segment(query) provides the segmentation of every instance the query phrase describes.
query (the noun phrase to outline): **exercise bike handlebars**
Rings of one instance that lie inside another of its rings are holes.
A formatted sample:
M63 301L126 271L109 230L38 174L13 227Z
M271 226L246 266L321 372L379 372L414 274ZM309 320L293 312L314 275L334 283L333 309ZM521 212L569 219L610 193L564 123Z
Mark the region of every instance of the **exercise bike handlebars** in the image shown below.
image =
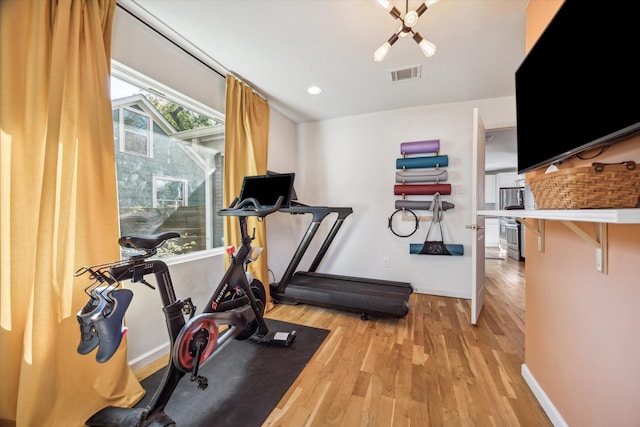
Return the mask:
M218 211L218 214L222 216L256 216L263 217L280 209L284 200L284 196L279 196L274 206L265 206L260 204L259 201L254 198L246 198L241 201L236 197L228 207Z

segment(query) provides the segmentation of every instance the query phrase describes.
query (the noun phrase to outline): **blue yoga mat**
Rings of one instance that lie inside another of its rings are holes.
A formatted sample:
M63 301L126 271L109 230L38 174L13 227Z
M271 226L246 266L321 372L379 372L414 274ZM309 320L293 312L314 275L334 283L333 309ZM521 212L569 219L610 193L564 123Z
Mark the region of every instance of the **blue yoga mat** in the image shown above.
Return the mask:
M398 158L396 161L396 169L404 169L427 168L444 167L448 166L448 155L438 155L436 156L413 157L409 158Z
M463 245L459 244L445 244L446 247L450 254L456 256L460 256L464 254L464 250ZM420 253L423 247L423 243L410 243L410 254L420 254ZM428 255L426 254L421 254L422 255Z

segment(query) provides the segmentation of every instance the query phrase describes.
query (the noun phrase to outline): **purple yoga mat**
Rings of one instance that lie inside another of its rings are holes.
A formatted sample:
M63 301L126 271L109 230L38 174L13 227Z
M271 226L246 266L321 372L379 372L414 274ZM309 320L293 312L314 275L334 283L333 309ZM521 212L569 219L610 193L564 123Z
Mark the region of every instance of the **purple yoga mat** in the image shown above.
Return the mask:
M439 152L440 146L440 140L427 140L423 141L406 142L400 144L400 151L402 155L412 154L427 153L435 153Z

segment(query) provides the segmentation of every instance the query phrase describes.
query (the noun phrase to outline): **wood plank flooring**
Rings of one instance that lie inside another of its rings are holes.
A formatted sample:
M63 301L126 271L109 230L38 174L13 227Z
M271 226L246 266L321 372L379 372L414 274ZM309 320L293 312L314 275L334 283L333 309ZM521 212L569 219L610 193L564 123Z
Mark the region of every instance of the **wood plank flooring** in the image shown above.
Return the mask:
M262 426L291 427L316 426L380 426L403 427L452 426L552 426L519 372L524 356L524 264L505 257L505 260L487 259L485 264L487 293L484 307L477 326L469 324L470 301L413 293L410 299L411 309L404 319L371 318L363 322L358 314L304 305L295 306L280 304L266 314L269 318L331 330L328 337Z

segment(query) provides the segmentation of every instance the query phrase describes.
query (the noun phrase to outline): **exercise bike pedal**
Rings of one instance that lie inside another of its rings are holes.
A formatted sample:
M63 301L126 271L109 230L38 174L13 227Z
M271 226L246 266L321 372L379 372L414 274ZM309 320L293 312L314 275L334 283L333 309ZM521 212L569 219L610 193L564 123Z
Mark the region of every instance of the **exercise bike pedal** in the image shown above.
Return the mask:
M253 334L249 339L255 342L260 343L273 344L282 346L286 347L290 346L295 339L296 335L296 331L292 330L291 332L269 332L265 335L257 333Z

